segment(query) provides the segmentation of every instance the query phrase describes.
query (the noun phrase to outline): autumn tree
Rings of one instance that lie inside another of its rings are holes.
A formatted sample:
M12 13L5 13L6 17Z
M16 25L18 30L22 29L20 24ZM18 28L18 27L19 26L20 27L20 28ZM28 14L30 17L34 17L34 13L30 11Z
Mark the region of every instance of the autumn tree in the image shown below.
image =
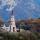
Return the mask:
M3 23L3 20L0 16L0 28Z

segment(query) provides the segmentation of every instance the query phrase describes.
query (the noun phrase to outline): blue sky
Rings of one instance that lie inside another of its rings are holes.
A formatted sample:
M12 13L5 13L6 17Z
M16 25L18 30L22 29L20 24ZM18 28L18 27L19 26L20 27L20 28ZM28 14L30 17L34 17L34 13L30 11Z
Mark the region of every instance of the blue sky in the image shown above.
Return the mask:
M15 0L15 3L18 5L14 6L14 8L12 9L14 12L15 19L27 19L31 17L31 18L37 18L40 17L40 0ZM3 7L2 6L0 6L0 16L2 16L3 19L4 19L5 21L9 19L11 13L11 11L7 11L6 9L7 9L8 6L7 5L4 6ZM4 5L5 3L3 4ZM2 10L1 7L2 7ZM15 4L14 4L15 5ZM3 8L4 7L4 8Z

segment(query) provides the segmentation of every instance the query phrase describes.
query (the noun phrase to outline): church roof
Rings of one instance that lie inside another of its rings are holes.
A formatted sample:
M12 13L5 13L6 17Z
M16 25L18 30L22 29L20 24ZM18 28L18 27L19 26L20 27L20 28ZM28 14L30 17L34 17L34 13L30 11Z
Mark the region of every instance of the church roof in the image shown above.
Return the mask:
M2 28L0 28L0 32L6 32L8 31Z

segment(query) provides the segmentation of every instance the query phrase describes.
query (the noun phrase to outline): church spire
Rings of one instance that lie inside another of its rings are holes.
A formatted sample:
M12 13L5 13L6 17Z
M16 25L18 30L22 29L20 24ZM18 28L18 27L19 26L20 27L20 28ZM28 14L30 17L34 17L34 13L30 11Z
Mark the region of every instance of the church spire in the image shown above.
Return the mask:
M14 13L12 9L11 14L11 18L14 18Z
M11 12L11 16L14 15L13 9Z
M15 31L14 32L16 31L16 27L15 20L13 13L13 11L12 9L10 21L11 28L11 32Z

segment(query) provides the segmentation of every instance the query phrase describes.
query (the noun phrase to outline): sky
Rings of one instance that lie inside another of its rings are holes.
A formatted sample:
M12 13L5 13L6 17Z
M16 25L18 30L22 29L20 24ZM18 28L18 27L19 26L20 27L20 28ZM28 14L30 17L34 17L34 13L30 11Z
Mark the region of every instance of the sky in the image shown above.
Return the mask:
M12 9L14 13L13 13L15 17L16 20L23 19L35 18L39 18L40 16L40 0L0 0L0 16L4 19L2 20L7 21L9 18L11 14L12 11Z

